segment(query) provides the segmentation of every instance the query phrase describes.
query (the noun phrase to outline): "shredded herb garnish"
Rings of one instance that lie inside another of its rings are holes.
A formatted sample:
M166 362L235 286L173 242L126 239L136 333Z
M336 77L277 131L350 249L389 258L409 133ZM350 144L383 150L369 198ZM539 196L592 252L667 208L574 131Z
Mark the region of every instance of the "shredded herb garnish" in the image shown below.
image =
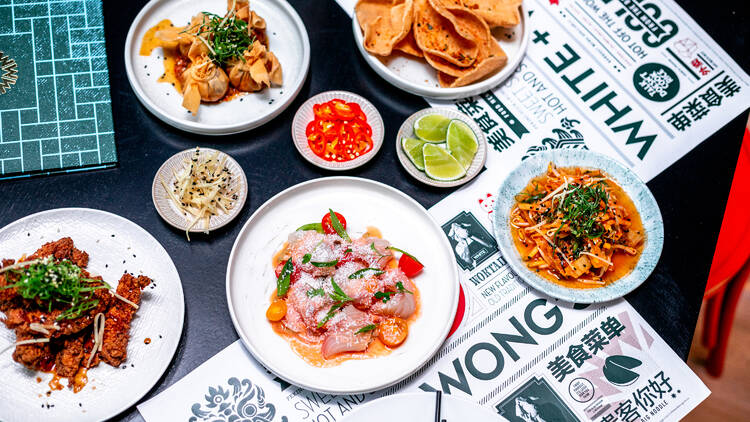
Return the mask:
M413 294L413 292L405 288L402 282L397 282L396 285L397 288L400 293L406 293Z
M248 33L248 24L241 19L237 18L234 10L231 10L226 17L203 11L201 23L186 28L183 32L193 33L209 46L209 57L215 62L221 65L226 63L233 59L242 59L244 62L243 53L255 42L255 38Z
M605 183L601 181L593 185L585 187L573 186L562 201L557 204L556 212L562 215L563 222L555 233L554 243L558 244L558 233L565 224L569 227L570 232L576 240L572 245L573 251L576 257L581 247L581 239L586 238L592 239L602 236L605 231L604 227L597 221L596 216L607 211L609 196L605 189Z
M93 298L93 291L100 289L110 289L109 285L101 280L81 277L82 269L67 259L55 262L52 256L48 256L40 260L30 261L26 267L10 269L8 271L20 277L12 284L0 288L2 290L13 288L25 299L32 299L47 305L47 311L51 313L53 306L60 305L69 306L56 320L79 318L85 312L97 306L100 300Z
M357 334L369 332L370 332L376 329L377 327L378 326L374 324L370 324L361 328L354 333Z

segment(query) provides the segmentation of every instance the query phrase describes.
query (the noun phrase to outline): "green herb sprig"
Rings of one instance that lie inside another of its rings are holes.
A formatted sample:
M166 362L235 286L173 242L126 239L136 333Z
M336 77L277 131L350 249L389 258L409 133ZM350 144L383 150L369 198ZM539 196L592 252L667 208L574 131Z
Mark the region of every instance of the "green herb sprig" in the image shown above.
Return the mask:
M233 59L240 59L244 61L243 54L256 40L248 32L248 24L241 19L237 18L234 10L231 10L226 17L207 12L202 12L202 22L187 28L183 32L193 33L206 43L209 49L209 57L215 62L220 65L225 64Z
M370 324L361 328L354 333L357 334L370 332L376 329L377 327L378 326L374 324Z
M605 189L605 183L601 181L593 185L585 187L579 186L575 186L567 194L561 202L557 204L556 212L562 215L562 224L555 233L555 243L558 244L558 234L561 228L567 224L572 235L576 240L572 245L576 252L580 249L580 240L587 238L591 239L599 237L605 233L605 228L595 219L598 215L607 211L609 196Z
M322 327L327 322L334 316L336 311L343 307L347 303L353 301L354 299L348 296L331 277L331 281L334 291L328 295L333 299L335 303L331 307L324 318L317 324L318 328Z
M291 275L294 270L292 260L293 259L289 258L284 265L277 279L277 297L284 297L288 291L291 283Z

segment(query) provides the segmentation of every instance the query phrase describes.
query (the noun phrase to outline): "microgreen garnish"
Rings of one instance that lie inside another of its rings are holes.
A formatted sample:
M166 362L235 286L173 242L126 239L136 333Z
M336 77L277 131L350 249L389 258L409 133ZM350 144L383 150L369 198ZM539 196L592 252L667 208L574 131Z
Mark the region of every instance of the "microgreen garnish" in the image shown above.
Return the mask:
M209 48L209 57L215 62L219 64L224 64L235 58L244 60L243 53L255 42L255 38L248 33L248 23L238 18L232 9L226 17L207 12L203 12L201 22L186 29L182 32L194 33Z
M19 266L6 270L20 277L13 283L0 288L2 290L13 288L25 299L32 299L40 303L46 303L48 312L51 312L54 305L62 304L70 307L56 318L58 320L78 318L85 312L97 306L100 300L92 298L94 290L111 288L108 284L101 280L81 277L82 269L67 259L55 263L52 256L48 256L42 259L19 264L28 264L24 267Z
M329 261L325 262L310 262L310 264L318 268L329 267L335 266L338 262L337 258L336 260Z
M324 326L326 322L327 322L334 316L336 311L345 305L342 303L337 303L332 306L329 310L325 316L317 325L318 329Z
M355 279L362 278L370 276L375 276L379 275L384 274L384 271L376 268L365 268L354 272L347 277L350 279Z
M397 282L396 285L397 288L400 293L406 293L413 294L413 292L405 288L402 282Z
M293 271L293 265L292 260L293 259L289 258L284 265L277 279L277 297L283 297L288 292L290 285L291 279L291 275Z
M376 292L374 296L377 299L381 299L383 303L387 303L391 298L394 294L395 296L396 292Z
M361 328L354 333L357 334L369 332L370 332L376 329L377 327L378 326L374 324L370 324Z
M392 246L388 246L387 249L389 249L402 253L402 254L407 256L415 261L421 265L421 262L415 257L407 252L403 250Z
M332 209L329 209L329 213L331 221L331 225L338 235L343 239L347 241L351 241L351 240L340 221Z
M303 255L302 262L304 264L308 263L311 259L312 255L311 253L306 253L308 254Z
M325 296L325 290L322 288L317 288L315 289L311 289L306 292L306 295L310 298L317 296Z
M296 229L296 231L315 231L319 233L323 233L322 224L320 223L311 223L303 225Z

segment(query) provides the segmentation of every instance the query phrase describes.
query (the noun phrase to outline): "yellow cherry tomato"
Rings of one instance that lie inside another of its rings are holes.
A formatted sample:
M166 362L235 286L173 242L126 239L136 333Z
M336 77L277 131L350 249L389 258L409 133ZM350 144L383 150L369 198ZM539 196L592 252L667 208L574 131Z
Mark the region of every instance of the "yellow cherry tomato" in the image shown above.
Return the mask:
M405 320L397 317L393 317L386 320L381 323L378 328L379 330L379 338L387 347L396 347L403 343L408 334L408 325Z
M283 319L287 311L287 307L285 301L281 300L277 300L272 302L267 311L266 314L268 320L274 322L281 321L279 320Z

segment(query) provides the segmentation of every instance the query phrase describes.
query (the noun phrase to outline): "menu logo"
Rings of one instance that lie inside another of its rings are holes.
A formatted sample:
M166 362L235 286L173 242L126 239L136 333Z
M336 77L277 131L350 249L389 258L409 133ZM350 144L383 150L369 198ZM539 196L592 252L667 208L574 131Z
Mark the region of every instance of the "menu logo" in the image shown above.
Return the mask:
M471 212L463 211L441 227L448 237L456 258L457 262L462 269L470 271L474 269L483 262L499 251L498 247L493 237L476 218Z
M0 52L0 95L4 94L9 91L16 82L18 77L17 70L17 63L11 58L1 51Z
M220 385L215 387L209 385L207 393L204 397L205 403L194 403L191 407L192 416L189 418L189 422L208 421L214 422L235 421L271 422L275 421L288 422L286 415L276 419L276 407L271 403L266 402L265 393L261 387L247 378L240 380L234 376L227 380L228 388Z

